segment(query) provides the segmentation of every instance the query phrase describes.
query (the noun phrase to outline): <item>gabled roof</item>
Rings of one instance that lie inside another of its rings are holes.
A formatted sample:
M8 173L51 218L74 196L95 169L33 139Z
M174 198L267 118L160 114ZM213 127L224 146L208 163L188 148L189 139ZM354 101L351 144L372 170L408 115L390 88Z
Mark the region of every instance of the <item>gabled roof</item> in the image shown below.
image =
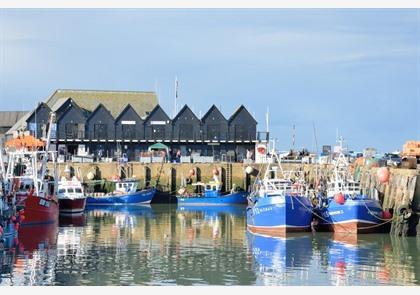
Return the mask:
M77 103L71 98L68 98L61 101L61 105L58 101L57 104L55 106L55 112L60 111L60 110L70 99L72 107L76 109L82 113L86 118L90 116L90 112L86 111L79 107ZM71 107L69 107L62 111L62 113L58 114L57 121L59 121L66 113L70 111Z
M88 117L87 120L88 122L100 109L104 109L107 113L109 113L113 120L115 118L113 117L111 112L102 104L99 104L92 112Z
M93 90L67 89L56 89L52 95L45 99L44 103L46 103L50 109L58 109L67 99L72 98L85 113L93 112L97 108L99 104L103 104L110 112L113 117L117 117L128 104L131 104L136 113L143 119L147 116L147 113L151 111L158 103L158 102L155 92L127 91L115 91ZM22 117L8 130L6 134L10 134L22 127L25 127L27 119L32 115L33 111L30 111Z
M170 118L159 104L155 106L155 107L145 119L145 123L146 122L159 110L161 110L167 118L169 121L170 119Z
M127 104L127 105L119 114L115 119L115 121L118 121L122 115L124 115L127 110L132 109L138 117L142 120L143 120L138 114L135 109L130 105L132 104Z
M95 110L99 104L103 104L111 113L113 117L118 116L127 104L131 104L134 109L140 117L146 117L146 113L152 110L157 105L158 101L155 92L125 91L114 91L92 90L59 89L44 101L51 107L54 106L59 101L71 97L79 106L81 108L91 112Z
M244 111L247 114L255 121L256 124L258 122L255 119L249 112L246 108L245 106L241 105L232 115L229 119L229 123L233 121L236 116L240 113Z
M35 109L36 110L33 110L26 120L26 121L32 117L32 115L33 115L38 112L38 111L41 107L45 107L46 108L50 111L51 111L51 109L46 103L42 102L40 103L39 103Z
M173 122L177 121L180 116L185 112L189 110L197 120L197 121L201 121L200 120L188 106L189 105L184 105L178 113L173 119Z
M214 111L218 112L226 121L226 118L224 116L217 107L213 104L210 108L204 115L204 116L200 119L204 122L210 114Z

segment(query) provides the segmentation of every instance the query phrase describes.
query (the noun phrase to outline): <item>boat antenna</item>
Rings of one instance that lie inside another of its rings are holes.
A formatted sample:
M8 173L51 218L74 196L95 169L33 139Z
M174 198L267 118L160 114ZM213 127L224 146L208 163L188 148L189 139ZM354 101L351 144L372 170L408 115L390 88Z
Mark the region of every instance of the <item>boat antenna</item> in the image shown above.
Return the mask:
M52 111L50 114L48 131L47 136L45 148L45 153L43 156L43 158L41 164L41 179L43 179L45 175L47 166L48 156L48 152L50 147L50 143L52 127L54 121L55 115L54 111L53 113ZM52 157L54 157L54 155L52 152ZM56 180L56 175L54 175L54 176Z
M294 152L295 148L295 124L293 124L293 128L292 141L292 149Z
M269 108L267 105L266 120L266 132L269 133Z
M316 153L316 157L318 157L318 146L316 132L315 123L313 120L313 128L315 143ZM315 161L315 178L317 183L318 181L318 176L319 178L318 171L318 161Z

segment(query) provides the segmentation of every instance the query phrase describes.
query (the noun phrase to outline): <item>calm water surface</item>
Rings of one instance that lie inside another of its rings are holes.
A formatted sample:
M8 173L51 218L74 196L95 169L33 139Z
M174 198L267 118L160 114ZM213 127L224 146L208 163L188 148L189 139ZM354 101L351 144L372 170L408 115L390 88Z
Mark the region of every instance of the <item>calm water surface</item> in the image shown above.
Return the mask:
M324 233L292 235L286 239L277 239L253 235L246 232L245 207L187 209L173 205L153 205L149 207L114 208L103 207L89 208L83 217L60 219L60 225L25 228L20 229L18 246L0 252L0 285L206 285L420 285L420 237L395 238L385 234L377 234L353 236Z

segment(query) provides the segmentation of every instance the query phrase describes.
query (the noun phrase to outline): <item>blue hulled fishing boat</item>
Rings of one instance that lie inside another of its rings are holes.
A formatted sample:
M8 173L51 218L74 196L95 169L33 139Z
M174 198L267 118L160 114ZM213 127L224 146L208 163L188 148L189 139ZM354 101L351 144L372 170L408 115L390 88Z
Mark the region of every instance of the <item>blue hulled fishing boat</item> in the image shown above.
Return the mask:
M177 196L177 201L179 205L186 206L194 206L201 205L199 206L216 205L243 204L247 204L247 197L248 193L245 191L232 191L224 195L221 191L222 183L216 180L205 183L199 182L191 184L199 188L197 189L203 193L187 194L185 189L180 189Z
M93 204L96 205L125 205L129 204L134 205L150 204L155 194L156 190L155 188L145 189L138 189L138 179L125 179L115 181L116 188L113 192L105 194L101 193L95 193L87 197L86 203L89 205Z
M312 205L310 201L306 196L306 185L299 172L287 172L282 170L281 166L281 162L277 154L273 153L273 157L268 162L265 173L264 178L257 181L254 189L249 198L249 204L247 208L247 226L248 230L254 233L265 234L273 236L283 236L289 232L309 231L312 219ZM278 174L279 168L283 176L279 179ZM278 166L274 166L277 161ZM294 179L291 178L294 174Z
M315 214L318 220L320 230L348 233L359 233L376 232L380 230L380 225L387 221L382 210L379 200L371 198L367 195L362 193L359 182L355 181L350 173L348 168L349 164L347 159L343 153L342 138L340 144L340 152L335 164L333 175L329 181L324 180L319 183L321 187L319 196L315 203Z

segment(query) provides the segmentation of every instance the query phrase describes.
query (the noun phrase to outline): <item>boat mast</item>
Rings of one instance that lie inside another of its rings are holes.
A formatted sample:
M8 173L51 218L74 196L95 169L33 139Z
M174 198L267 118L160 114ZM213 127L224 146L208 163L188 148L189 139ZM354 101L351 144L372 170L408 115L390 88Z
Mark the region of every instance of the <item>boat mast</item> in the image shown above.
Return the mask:
M41 163L41 174L39 177L42 181L46 173L47 164L48 160L48 156L50 145L51 134L52 126L55 116L55 115L52 111L50 115L49 126L46 142L45 149ZM55 154L51 153L53 159L54 161L54 155Z

